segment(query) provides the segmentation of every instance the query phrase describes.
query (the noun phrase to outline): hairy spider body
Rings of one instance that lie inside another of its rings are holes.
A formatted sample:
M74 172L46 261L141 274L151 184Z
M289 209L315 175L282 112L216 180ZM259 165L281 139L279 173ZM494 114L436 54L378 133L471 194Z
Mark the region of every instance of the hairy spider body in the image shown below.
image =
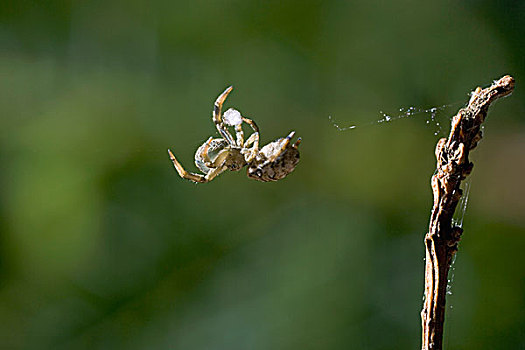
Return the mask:
M222 138L215 138L211 137L198 148L195 154L195 164L204 174L189 173L182 166L168 148L168 152L175 168L181 177L197 183L209 182L226 170L237 171L248 165L247 173L248 177L264 182L281 180L294 170L299 160L298 146L301 141L300 137L294 145L290 142L296 132L291 132L287 137L278 139L259 149L259 129L253 120L244 117L236 110L230 109L222 115L222 105L232 89L231 85L215 101L212 119L218 131ZM247 123L254 131L246 141L244 135L241 123ZM235 140L226 126L234 127L236 136Z

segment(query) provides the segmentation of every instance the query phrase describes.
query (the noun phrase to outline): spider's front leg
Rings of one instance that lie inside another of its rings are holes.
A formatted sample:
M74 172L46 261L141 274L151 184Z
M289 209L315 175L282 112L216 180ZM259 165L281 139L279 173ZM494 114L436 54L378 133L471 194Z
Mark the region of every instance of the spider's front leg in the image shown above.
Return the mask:
M168 152L171 160L172 161L175 168L178 173L182 178L190 180L197 183L205 183L211 180L207 178L208 177L200 174L198 174L187 172L177 160L171 151L168 148Z
M217 98L214 104L214 108L212 118L220 135L231 145L235 145L235 141L234 141L233 137L224 125L222 118L222 106L229 93L230 93L234 87L230 86Z

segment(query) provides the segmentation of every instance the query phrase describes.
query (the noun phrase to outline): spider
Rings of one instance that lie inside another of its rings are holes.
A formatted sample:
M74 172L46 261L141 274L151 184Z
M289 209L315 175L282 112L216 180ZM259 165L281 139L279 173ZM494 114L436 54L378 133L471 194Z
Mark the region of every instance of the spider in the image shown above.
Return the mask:
M287 136L276 140L259 149L259 129L254 121L244 117L235 109L229 109L222 115L222 105L234 87L230 86L216 99L212 115L212 119L216 126L221 138L215 138L211 137L198 148L195 154L195 164L204 174L188 173L177 160L172 152L168 149L169 156L176 170L181 177L197 183L205 183L210 181L226 170L237 171L248 165L247 177L264 182L280 180L293 171L299 161L299 152L298 147L301 141L301 137L292 145L291 140L295 134L294 130ZM245 141L242 126L243 121L253 129L253 133ZM228 130L227 126L234 126L236 134L235 139Z

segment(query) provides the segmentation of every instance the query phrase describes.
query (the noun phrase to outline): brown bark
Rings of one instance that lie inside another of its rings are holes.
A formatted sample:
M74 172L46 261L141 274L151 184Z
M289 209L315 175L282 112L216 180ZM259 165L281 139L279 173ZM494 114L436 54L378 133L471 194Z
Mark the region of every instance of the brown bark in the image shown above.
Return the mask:
M462 228L454 225L452 219L458 202L462 195L461 182L472 172L473 165L469 160L469 154L481 139L481 126L486 117L489 106L494 101L511 93L514 88L514 79L507 75L496 81L489 87L484 89L478 88L472 93L471 98L467 106L459 111L452 121L450 134L448 138L443 138L439 140L436 147L437 169L431 180L434 202L429 225L429 230L425 237L426 258L425 275L425 298L421 314L422 324L422 350L442 350L442 345L448 275L452 259L458 248L458 243L463 232Z

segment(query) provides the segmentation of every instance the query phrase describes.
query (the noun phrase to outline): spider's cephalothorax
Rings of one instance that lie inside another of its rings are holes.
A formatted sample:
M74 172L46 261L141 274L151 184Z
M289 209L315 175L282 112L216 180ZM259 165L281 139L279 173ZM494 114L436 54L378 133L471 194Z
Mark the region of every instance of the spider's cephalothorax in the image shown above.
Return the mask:
M264 182L280 180L293 171L299 160L298 146L301 139L297 140L295 144L290 144L295 132L291 132L287 137L278 139L259 149L259 129L253 120L241 116L239 112L233 109L226 111L223 116L221 112L223 103L232 89L231 85L215 101L212 118L218 131L222 138L215 138L211 137L198 148L195 155L195 164L204 174L189 173L181 165L169 149L168 152L175 168L181 177L199 183L207 183L226 170L237 171L248 164L248 177ZM242 126L243 122L249 125L254 131L245 142ZM235 140L226 126L234 127L236 136Z

